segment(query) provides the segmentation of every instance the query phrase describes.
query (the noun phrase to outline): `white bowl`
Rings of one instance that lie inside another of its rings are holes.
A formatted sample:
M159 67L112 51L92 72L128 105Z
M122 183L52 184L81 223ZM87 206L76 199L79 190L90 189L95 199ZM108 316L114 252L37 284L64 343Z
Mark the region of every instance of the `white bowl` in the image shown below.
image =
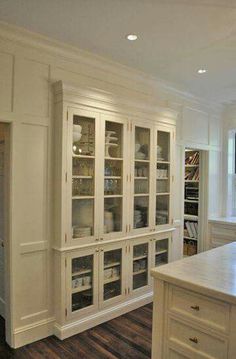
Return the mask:
M83 135L79 132L74 132L73 135L73 142L76 142L80 140L82 136Z
M135 152L138 152L141 146L141 144L137 143L135 145Z
M73 132L80 133L81 133L82 127L81 125L73 125Z

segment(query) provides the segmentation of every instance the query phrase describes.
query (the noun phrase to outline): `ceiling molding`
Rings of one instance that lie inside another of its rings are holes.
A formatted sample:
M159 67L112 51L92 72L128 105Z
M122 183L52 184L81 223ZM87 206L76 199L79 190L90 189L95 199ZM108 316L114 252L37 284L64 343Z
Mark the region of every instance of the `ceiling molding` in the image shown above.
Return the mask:
M40 51L43 51L50 55L57 56L74 63L82 63L117 76L117 74L130 82L135 81L141 84L149 87L157 91L162 91L170 96L176 97L184 102L185 101L194 103L197 105L203 105L217 113L222 112L222 106L218 103L206 100L206 99L197 97L190 93L182 90L165 81L152 76L148 74L105 58L80 49L74 46L66 44L43 35L29 31L25 29L0 21L0 38L10 41L24 47L30 47ZM155 93L153 93L152 97L155 97Z

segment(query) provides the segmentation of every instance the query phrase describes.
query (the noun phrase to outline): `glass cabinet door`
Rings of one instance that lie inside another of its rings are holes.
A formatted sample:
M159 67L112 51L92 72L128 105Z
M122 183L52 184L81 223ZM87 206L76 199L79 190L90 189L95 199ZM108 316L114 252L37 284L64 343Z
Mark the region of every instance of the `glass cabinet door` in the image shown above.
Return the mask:
M71 135L72 139L72 165L71 169L72 175L71 189L72 195L72 239L82 240L81 239L94 236L95 226L95 213L94 215L95 207L95 167L96 145L96 119L92 117L77 114L73 114L72 133Z
M156 267L168 263L169 249L168 251L169 245L169 238L165 238L163 239L159 239L155 241L154 242L154 257L155 255L154 262L155 260L154 266Z
M161 225L168 224L170 221L170 212L169 214L170 206L170 132L157 130L156 156L157 160L156 165L156 202L155 225Z
M132 284L132 289L134 290L147 286L149 283L149 244L148 242L146 243L138 244L133 246L132 261L133 259Z
M149 226L149 217L150 197L149 199L150 191L150 129L141 127L135 126L135 134L134 157L134 194L133 209L133 228L136 229L144 228Z
M72 314L77 311L86 312L92 309L96 305L97 301L96 294L97 290L95 288L97 285L97 279L95 278L97 270L96 266L95 255L91 250L87 255L76 257L70 259L69 267L70 279L70 286L69 290L70 296L70 313Z
M124 188L123 189L124 174L124 124L114 120L108 116L104 116L105 121L104 152L104 205L103 228L103 234L111 236L114 233L117 237L117 232L122 232L123 228L123 224Z
M117 249L105 250L102 260L102 272L101 274L103 278L101 282L103 283L102 293L102 297L101 299L104 304L110 300L118 299L123 293L123 282L122 277L123 277L122 273L123 265L123 256L122 254L123 248L115 248Z

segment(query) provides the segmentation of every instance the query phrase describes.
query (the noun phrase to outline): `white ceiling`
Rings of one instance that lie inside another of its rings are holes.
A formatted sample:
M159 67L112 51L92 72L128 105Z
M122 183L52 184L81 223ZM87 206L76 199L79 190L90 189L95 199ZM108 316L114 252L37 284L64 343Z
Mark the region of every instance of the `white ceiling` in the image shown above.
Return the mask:
M236 101L236 0L0 0L0 19L9 23L20 26L100 55L140 70L159 78L172 83L178 88L208 99L223 102ZM130 33L136 33L140 38L135 42L126 41L125 36ZM200 76L195 71L201 67L206 67L208 70L207 74Z

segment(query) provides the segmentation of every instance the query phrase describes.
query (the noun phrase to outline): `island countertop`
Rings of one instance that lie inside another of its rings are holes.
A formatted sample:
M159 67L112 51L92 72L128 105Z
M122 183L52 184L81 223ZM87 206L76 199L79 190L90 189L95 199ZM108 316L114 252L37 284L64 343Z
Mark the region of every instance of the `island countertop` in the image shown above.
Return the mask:
M236 304L236 242L223 246L174 262L152 269L151 273L153 277L182 287L191 290L234 304Z

